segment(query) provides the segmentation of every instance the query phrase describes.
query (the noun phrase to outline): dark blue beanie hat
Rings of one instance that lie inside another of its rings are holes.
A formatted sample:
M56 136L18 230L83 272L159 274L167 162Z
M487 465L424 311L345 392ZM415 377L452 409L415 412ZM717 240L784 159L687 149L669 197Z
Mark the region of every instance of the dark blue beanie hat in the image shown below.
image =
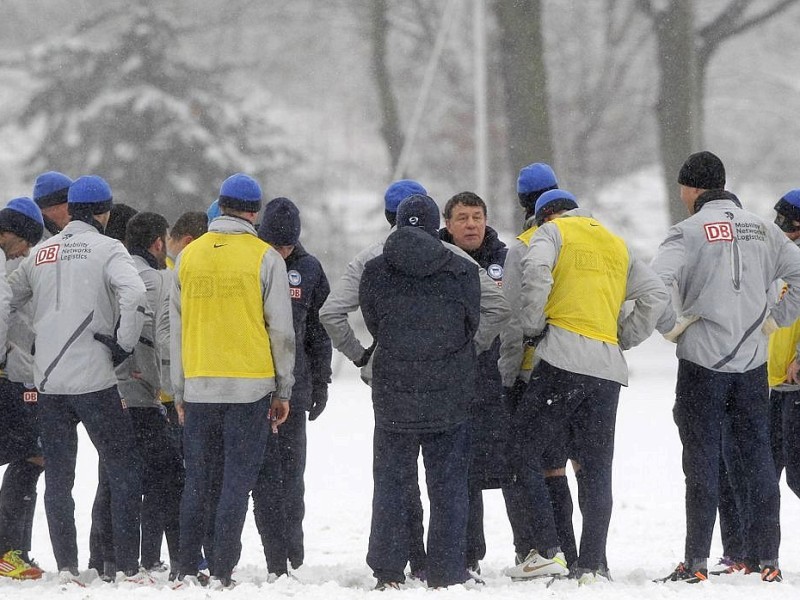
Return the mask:
M258 234L261 239L274 246L293 246L297 244L301 231L300 212L292 201L284 197L279 197L272 200L265 205Z
M33 191L33 201L41 208L45 208L67 202L68 189L73 182L69 177L62 173L55 171L49 171L39 175L35 180Z
M535 207L535 222L540 226L544 223L547 217L555 213L576 208L579 208L575 196L564 190L556 189L550 190L541 195L537 201Z
M113 201L111 189L107 182L102 178L95 175L81 176L73 182L68 191L68 202L71 213L80 212L88 212L95 215L110 211Z
M427 195L427 191L421 184L416 181L408 179L403 179L394 182L388 186L384 195L385 205L385 211L392 213L396 213L401 202L412 195Z
M206 212L208 221L209 223L214 219L220 216L221 212L218 200L214 200L209 206Z
M438 238L438 232L440 225L440 215L438 207L433 199L426 195L416 194L407 198L401 202L397 210L397 218L396 225L398 229L404 227L409 226L421 228L425 231Z
M237 173L227 178L222 184L218 200L220 208L229 208L235 210L250 212L258 212L261 207L262 192L260 187L256 180L245 174L241 173Z
M44 229L42 212L35 202L27 197L13 198L0 212L0 231L8 231L23 239L32 246L39 242L43 234Z
M793 232L799 230L794 224L794 222L800 222L800 189L793 189L786 193L775 205L774 209L777 213L775 222L784 232Z

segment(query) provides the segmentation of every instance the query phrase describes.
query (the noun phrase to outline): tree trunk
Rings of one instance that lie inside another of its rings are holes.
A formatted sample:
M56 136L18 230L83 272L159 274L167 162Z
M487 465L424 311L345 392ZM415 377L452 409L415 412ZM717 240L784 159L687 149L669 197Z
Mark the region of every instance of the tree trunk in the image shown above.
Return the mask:
M678 194L677 176L681 166L687 157L702 146L701 115L697 58L694 30L694 20L691 3L683 0L673 0L666 10L657 14L654 21L657 44L657 58L660 70L660 79L656 109L660 139L661 162L663 170L663 179L667 196L670 222L675 223L687 217L686 210Z
M498 0L493 4L500 31L501 64L504 86L510 167L515 177L520 168L533 162L553 163L554 158L548 99L547 78L544 60L544 45L541 27L542 8L540 0Z
M391 164L390 172L393 172L398 163L403 146L403 136L399 120L396 99L392 90L391 79L387 62L387 41L389 30L389 25L387 17L387 0L371 0L370 5L370 11L372 46L372 64L382 116L381 134L386 144Z

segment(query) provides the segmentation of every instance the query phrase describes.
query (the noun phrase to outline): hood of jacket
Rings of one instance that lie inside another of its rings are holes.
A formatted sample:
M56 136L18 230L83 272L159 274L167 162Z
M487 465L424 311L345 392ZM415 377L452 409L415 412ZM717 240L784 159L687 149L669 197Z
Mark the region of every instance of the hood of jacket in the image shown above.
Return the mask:
M416 227L404 227L395 231L388 237L384 246L383 254L386 261L391 267L400 272L411 276L420 277L428 276L442 269L450 259L453 254L447 250L437 238L426 232Z

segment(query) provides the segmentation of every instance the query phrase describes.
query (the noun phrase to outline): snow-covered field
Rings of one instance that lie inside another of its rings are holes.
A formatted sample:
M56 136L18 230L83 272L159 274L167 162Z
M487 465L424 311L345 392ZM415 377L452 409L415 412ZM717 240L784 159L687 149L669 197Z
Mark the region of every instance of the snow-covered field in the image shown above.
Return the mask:
M763 584L757 576L730 576L694 586L654 584L650 579L667 574L682 557L684 529L683 484L680 463L680 445L671 414L676 364L673 346L656 336L628 354L631 371L631 387L623 389L618 420L614 481L615 503L609 538L608 555L614 583L580 588L572 581L561 581L548 588L538 583L513 583L501 573L513 560L511 534L499 491L485 491L487 555L482 564L486 585L474 588L455 587L434 592L412 583L404 591L383 593L395 597L411 598L430 593L442 598L527 598L532 596L630 599L688 597L725 600L800 597L800 502L782 482L782 565L786 580L780 584ZM340 600L370 597L374 581L365 562L371 507L371 438L373 421L368 388L357 379L355 369L346 363L332 385L328 408L318 421L309 424L309 451L307 475L306 564L296 572L296 578L267 583L265 563L251 516L245 526L242 558L234 577L240 583L233 590L218 592L197 588L173 591L165 581L148 587L125 584L108 585L97 580L85 588L71 585L65 590L56 581L43 508L40 501L35 525L33 555L48 572L43 580L35 582L0 581L0 598L27 600L55 597L89 599L110 597L126 600L169 597L195 599L222 593L231 598L298 598L314 600ZM86 438L82 438L75 495L82 567L88 558L87 542L97 458ZM715 537L711 558L721 553L719 538ZM166 544L161 556L166 559Z

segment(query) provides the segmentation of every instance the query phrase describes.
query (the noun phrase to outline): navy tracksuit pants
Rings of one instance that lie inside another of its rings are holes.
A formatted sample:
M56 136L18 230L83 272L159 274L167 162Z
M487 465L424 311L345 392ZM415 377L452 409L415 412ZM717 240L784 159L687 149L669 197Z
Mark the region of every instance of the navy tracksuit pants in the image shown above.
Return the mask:
M295 569L304 563L303 529L302 525L305 512L304 495L305 491L304 476L306 461L306 412L302 410L293 410L284 424L278 429L278 433L269 435L265 455L256 486L253 490L254 518L262 541L269 572L280 576L287 573L287 561Z
M185 403L185 416L183 438L185 469L185 482L180 511L181 570L185 574L195 573L204 535L204 513L211 483L208 479L212 464L221 463L221 490L214 519L213 555L209 559L210 574L224 579L230 576L241 554L241 536L247 511L250 492L255 486L263 459L270 428L268 414L271 400L269 396L252 403Z
M465 555L468 502L469 426L466 422L445 431L432 433L397 432L375 427L373 442L373 476L374 480L372 516L367 562L378 580L401 582L405 580L404 569L409 557L410 541L409 513L412 509L409 494L416 486L418 456L421 448L424 463L430 508L426 572L428 586L433 587L462 583L465 579Z
M779 491L770 448L769 424L770 420L766 365L744 373L728 373L713 371L685 360L679 360L674 416L683 446L683 467L686 484L686 514L687 528L685 558L689 561L708 558L719 499L720 479L720 452L726 466L742 521L744 553L747 557L763 561L777 558L779 541Z
M178 450L171 441L166 419L156 407L128 407L142 463L141 544L141 564L148 569L160 561L161 537L166 534L173 569L177 570L179 550L179 511L183 482L183 465ZM98 486L92 511L92 522L90 542L91 566L103 568L103 562L115 563L111 523L109 479L101 463L98 470Z
M137 570L139 552L140 460L129 415L122 405L116 386L96 392L77 395L63 395L39 394L40 427L45 461L45 506L53 551L59 569L79 567L72 493L78 444L77 423L83 424L109 477L113 537L117 567L121 571Z
M620 383L562 370L541 360L532 376L512 423L517 485L527 507L530 524L522 534L531 536L521 545L543 552L560 546L560 538L549 493L542 471L552 465L544 464L544 457L552 447L566 443L582 468L577 474L579 501L583 522L577 565L582 568L595 569L607 567L606 543L613 502L612 491L612 469L616 416Z

